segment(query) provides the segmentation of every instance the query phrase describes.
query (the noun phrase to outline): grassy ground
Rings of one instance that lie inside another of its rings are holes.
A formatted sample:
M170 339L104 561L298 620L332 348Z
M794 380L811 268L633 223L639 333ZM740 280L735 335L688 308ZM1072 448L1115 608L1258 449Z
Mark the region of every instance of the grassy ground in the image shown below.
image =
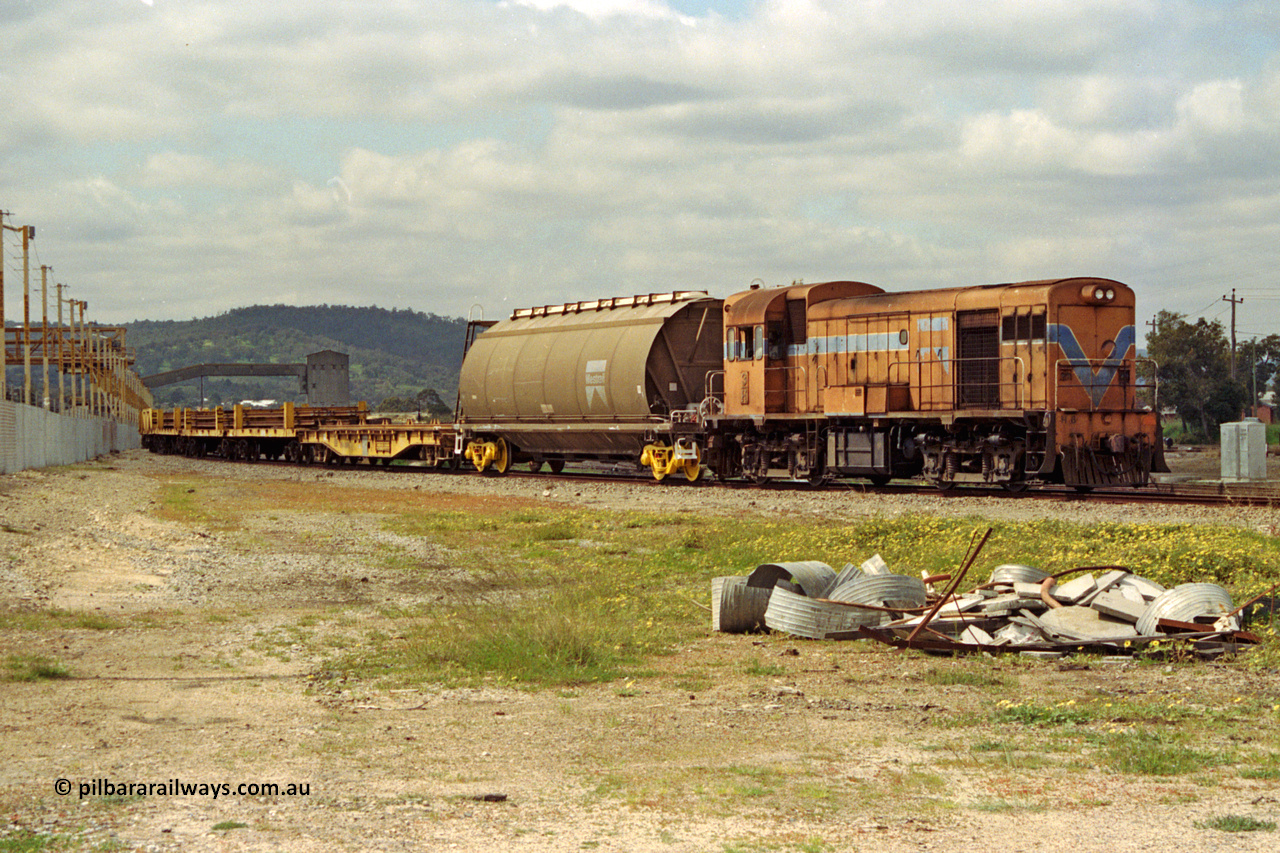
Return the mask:
M879 552L896 572L938 574L954 570L988 525L993 529L977 567L1026 562L1051 573L1098 563L1098 556L1168 586L1190 581L1221 583L1241 602L1280 580L1280 540L1250 530L1202 525L1074 524L1049 520L1020 523L926 517L902 517L817 525L803 518L715 517L687 513L603 512L549 507L496 508L478 516L473 509L417 508L378 492L354 494L343 511L379 513L385 530L402 537L425 537L447 548L468 576L450 583L451 595L440 603L385 614L397 629L370 634L360 652L336 659L333 664L356 676L408 683L422 680L473 681L487 677L542 686L608 681L643 673L650 658L704 633L708 615L705 603L711 578L721 574L743 574L765 561L822 560L837 568ZM235 528L235 514L269 510L279 515L316 508L315 490L274 487L268 494L244 495L232 508L205 487L191 493L180 485L168 488L161 513L222 529ZM383 565L425 582L434 566L419 564L392 544L378 555Z
M837 567L877 553L903 574L952 572L985 529L993 528L971 582L976 586L994 564L1021 561L1053 572L1106 560L1166 584L1216 579L1240 601L1280 579L1280 540L1243 529L1207 525L1076 524L1043 520L1018 523L916 516L849 521L748 512L732 515L576 508L562 504L360 487L351 483L247 482L183 474L165 478L150 513L213 537L208 578L235 590L235 598L109 615L72 609L0 613L0 689L31 704L8 724L34 744L46 734L22 727L47 712L55 744L76 744L85 767L138 765L162 780L177 767L230 766L252 778L359 778L341 796L363 798L381 833L408 805L424 805L431 829L476 827L475 790L509 790L525 809L554 789L567 815L621 808L629 814L675 816L649 840L678 849L737 851L850 849L859 827L889 825L902 836L1010 816L1110 823L1130 807L1188 809L1168 831L1266 834L1274 831L1274 796L1280 788L1280 645L1269 631L1265 648L1235 661L1206 663L1176 648L1121 664L1085 656L1049 663L1006 657L937 658L866 643L813 643L781 635L711 635L708 605L711 578L747 572L760 562L818 559ZM294 812L235 800L198 811L202 829L274 840L318 821L336 821L356 805L317 800ZM677 846L688 825L721 819L771 822L767 839L744 829L710 844ZM513 806L492 836L511 847L533 832L569 831L564 820L539 824ZM129 667L114 690L130 700L93 719L85 708L109 702L92 680L116 669ZM46 829L29 829L7 849L87 849ZM290 569L300 555L335 555L322 571ZM582 835L562 850L609 844L609 837ZM292 570L302 584L270 586ZM858 842L860 849L879 849L874 834ZM83 720L52 712L71 706ZM137 742L120 745L121 728ZM17 743L12 760L31 751Z

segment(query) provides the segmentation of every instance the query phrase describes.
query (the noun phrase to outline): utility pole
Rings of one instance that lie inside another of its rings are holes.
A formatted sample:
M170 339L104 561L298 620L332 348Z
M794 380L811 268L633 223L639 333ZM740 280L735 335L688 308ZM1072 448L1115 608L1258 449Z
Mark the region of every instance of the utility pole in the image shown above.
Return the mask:
M48 294L48 274L52 268L47 265L41 265L42 279L42 336L41 340L43 384L43 408L47 410L51 409L51 402L49 386L49 331L47 298Z
M7 378L7 334L5 330L4 308L3 241L0 239L0 400L8 399ZM24 252L24 277L26 265L26 251L29 239L34 238L34 226L11 226L3 223L3 217L10 214L6 211L0 211L0 238L5 230L22 233ZM15 333L15 345L18 339Z
M1155 315L1152 320L1145 323L1151 328L1151 332L1148 336L1148 340L1151 335L1158 333L1158 315Z
M1250 414L1253 418L1258 416L1257 373L1257 338L1255 334L1251 344L1251 356L1250 361L1252 380L1252 386L1253 396Z
M0 210L0 402L7 401L7 336L4 317L4 266L3 233L9 226L3 225L3 219L8 213Z
M1221 301L1227 301L1231 303L1231 377L1234 381L1236 377L1236 306L1244 302L1243 297L1237 300L1235 297L1236 290L1233 288L1231 292L1231 297L1223 296Z
M71 321L73 333L72 341L73 353L73 397L78 397L80 407L87 407L87 385L83 377L86 362L84 353L83 334L83 303L79 300L69 300L71 307ZM79 324L76 319L78 310L80 318Z
M31 357L30 318L29 243L34 227L28 226L22 230L23 268L23 355L24 377L24 404L31 405L32 394L31 381Z
M64 354L64 337L65 339L63 320L63 290L65 286L63 283L56 283L57 297L57 318L58 340L57 347L58 369L58 390L59 394L58 411L63 412L66 406L65 385L65 374L66 368Z

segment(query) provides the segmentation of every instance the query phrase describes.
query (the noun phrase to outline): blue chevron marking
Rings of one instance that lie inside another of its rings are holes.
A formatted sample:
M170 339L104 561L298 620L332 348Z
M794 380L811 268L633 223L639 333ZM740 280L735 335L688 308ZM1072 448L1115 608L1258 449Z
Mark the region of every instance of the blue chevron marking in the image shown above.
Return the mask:
M1065 324L1048 324L1049 343L1057 343L1071 363L1076 376L1089 395L1095 408L1100 406L1102 399L1115 378L1116 372L1129 350L1136 342L1135 328L1131 325L1123 327L1117 337L1111 354L1095 371L1091 366L1089 360L1071 328Z

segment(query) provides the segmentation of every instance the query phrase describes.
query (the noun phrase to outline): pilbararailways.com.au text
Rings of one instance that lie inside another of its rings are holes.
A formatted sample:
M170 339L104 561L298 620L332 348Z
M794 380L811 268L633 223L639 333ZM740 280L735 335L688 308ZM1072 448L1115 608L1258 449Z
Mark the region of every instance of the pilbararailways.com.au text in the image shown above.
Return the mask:
M281 784L269 783L186 782L176 778L160 782L150 781L116 781L106 778L97 778L73 784L70 779L60 778L54 782L55 792L62 797L78 791L78 799L97 796L106 797L119 796L152 797L200 796L214 798L236 796L310 796L310 782Z

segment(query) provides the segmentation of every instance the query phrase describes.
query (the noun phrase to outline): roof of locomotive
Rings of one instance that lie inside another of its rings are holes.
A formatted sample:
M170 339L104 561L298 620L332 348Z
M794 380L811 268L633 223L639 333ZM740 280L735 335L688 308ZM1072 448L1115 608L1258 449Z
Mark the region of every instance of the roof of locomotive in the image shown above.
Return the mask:
M821 319L846 313L850 304L860 305L862 311L932 311L947 310L956 311L988 309L997 307L1071 303L1094 304L1083 295L1088 288L1102 286L1115 291L1115 298L1106 304L1113 306L1133 307L1135 303L1134 291L1123 283L1110 279L1095 277L1070 277L1064 278L937 289L878 293L825 300L817 304L810 303L809 319Z
M809 305L831 300L852 297L883 294L883 289L867 283L854 281L833 281L808 284L797 284L774 288L755 288L732 295L724 301L725 325L753 325L761 322L771 309L783 310L777 304L779 300L804 300Z

